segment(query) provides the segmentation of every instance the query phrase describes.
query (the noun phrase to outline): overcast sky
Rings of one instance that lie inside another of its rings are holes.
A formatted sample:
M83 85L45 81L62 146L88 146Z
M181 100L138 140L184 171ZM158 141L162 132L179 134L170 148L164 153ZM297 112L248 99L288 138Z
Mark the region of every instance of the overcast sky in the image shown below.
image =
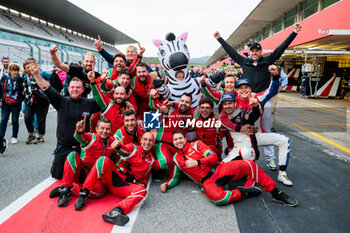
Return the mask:
M140 42L146 49L144 56L157 56L157 50L155 46L152 42L153 39L163 39L168 32L172 32L177 36L184 32L188 31L187 45L190 51L190 56L194 58L211 55L219 48L219 43L214 39L213 34L216 30L219 30L223 38L227 39L230 35L242 22L256 6L261 0L176 0L172 1L164 0L126 0L122 1L118 0L68 0L98 18ZM118 49L125 53L126 46L117 46ZM103 41L103 34L101 36Z

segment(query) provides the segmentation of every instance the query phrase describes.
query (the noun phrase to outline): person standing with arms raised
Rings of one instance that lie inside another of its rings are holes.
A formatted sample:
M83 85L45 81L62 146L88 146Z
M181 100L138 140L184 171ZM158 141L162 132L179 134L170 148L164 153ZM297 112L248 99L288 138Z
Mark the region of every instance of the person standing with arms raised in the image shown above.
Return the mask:
M217 30L214 34L214 36L222 46L231 58L240 65L243 71L243 78L249 79L252 88L252 92L257 93L261 92L265 90L269 87L271 80L270 74L268 70L268 67L278 60L294 39L302 28L300 23L295 24L293 32L270 54L266 56L262 56L262 48L260 44L255 42L250 45L250 49L248 58L241 55L233 48L221 37L219 32ZM271 110L271 104L269 100L265 105L265 109L264 113L262 117L262 126L265 132L271 132L272 117ZM272 170L276 170L276 164L273 158L275 158L274 152L274 148L272 146L264 147L264 152L267 158L272 160L268 160L267 166Z

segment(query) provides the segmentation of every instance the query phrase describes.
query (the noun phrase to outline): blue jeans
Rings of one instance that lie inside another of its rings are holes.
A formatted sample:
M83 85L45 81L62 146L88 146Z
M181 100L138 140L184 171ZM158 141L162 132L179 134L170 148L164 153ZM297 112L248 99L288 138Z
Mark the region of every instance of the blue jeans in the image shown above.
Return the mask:
M8 105L5 101L2 101L1 121L0 128L0 136L2 139L5 135L9 118L10 113L12 113L12 137L17 138L19 129L19 116L21 108L21 103L16 104L12 106Z
M34 114L34 127L37 132L38 130L38 125L37 114ZM22 103L21 111L23 112L24 115L25 112L26 104L24 100Z

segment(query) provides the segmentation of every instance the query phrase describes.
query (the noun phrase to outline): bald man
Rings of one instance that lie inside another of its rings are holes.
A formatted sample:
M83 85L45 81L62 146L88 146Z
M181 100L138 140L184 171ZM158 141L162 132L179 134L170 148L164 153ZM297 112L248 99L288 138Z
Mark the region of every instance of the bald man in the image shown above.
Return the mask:
M96 162L96 164L88 175L83 185L84 188L80 191L80 195L75 205L76 210L83 209L87 201L88 194L94 187L96 183L100 180L106 185L112 194L125 199L118 203L117 206L110 211L102 215L103 221L113 224L121 226L125 225L129 220L128 213L141 201L146 197L147 192L146 188L148 181L155 159L151 151L154 145L155 139L154 134L147 132L141 137L141 145L139 146L132 144L123 145L123 138L119 140L115 140L111 145L122 158L116 167L115 163L110 158L106 157L100 157Z
M113 136L119 128L123 126L123 113L129 109L133 109L132 105L127 101L127 94L125 88L121 86L117 87L114 91L112 99L108 98L101 90L96 83L94 74L91 70L88 74L88 79L89 79L93 95L93 97L99 106L101 110L101 117L106 118L111 121L112 125L112 129L111 133ZM91 123L91 129L95 129L95 121L91 119L90 125Z

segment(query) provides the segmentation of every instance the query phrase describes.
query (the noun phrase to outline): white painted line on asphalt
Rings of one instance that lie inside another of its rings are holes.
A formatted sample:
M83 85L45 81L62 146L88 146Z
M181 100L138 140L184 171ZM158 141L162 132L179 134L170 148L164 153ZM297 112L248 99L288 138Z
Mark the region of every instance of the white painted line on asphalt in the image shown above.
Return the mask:
M323 107L329 108L331 109L336 108L334 109L343 108L339 106L340 107L336 107L322 104L311 102L313 101L305 101L308 99L299 98L291 97L287 95L284 95L280 93L278 94L280 95L287 98L293 99L298 101L302 101L308 103L309 103ZM349 112L350 114L350 110L346 110L344 111L342 112ZM345 108L347 109L346 106Z
M38 195L56 181L56 179L49 177L23 195L1 211L0 214L0 225L4 222L17 212L27 204Z
M130 221L124 226L120 226L114 225L113 229L112 229L111 233L130 233L138 215L138 214L143 202L144 201L145 201L148 195L149 188L151 184L152 178L152 174L149 178L149 180L147 186L147 194L143 201L142 202L135 206L135 207L128 215L130 219Z

